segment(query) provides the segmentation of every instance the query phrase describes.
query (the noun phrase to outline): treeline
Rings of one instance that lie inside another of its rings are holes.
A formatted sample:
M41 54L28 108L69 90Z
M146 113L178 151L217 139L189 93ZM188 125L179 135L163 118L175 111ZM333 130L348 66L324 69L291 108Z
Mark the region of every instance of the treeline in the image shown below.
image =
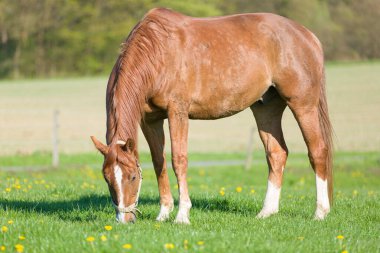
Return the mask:
M273 12L290 18L297 21L310 29L319 37L323 44L327 60L363 60L380 58L380 0L374 0L228 0L86 0L0 0L0 78L41 77L72 75L87 75L109 73L118 53L118 48L133 26L150 9L156 7L167 7L194 16L213 16L247 12Z

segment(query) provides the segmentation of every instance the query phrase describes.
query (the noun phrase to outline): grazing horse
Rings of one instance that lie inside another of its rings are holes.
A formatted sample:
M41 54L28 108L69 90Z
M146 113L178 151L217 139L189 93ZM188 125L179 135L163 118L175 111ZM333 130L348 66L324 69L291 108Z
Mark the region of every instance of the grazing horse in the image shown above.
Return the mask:
M163 122L168 117L171 141L172 163L178 184L179 194L179 209L175 222L188 224L191 205L186 177L188 165L187 150L189 119L217 119L230 116L250 107L256 120L260 136L265 148L269 172L267 190L263 207L257 217L264 218L278 212L283 173L288 154L281 126L281 120L284 109L289 107L297 121L308 149L309 160L316 175L317 201L315 219L324 219L329 212L332 201L332 132L326 101L323 50L317 38L304 27L284 17L266 13L248 14L208 18L194 18L166 9L160 8L149 11L141 21L136 25L122 45L120 54L109 77L106 99L107 122L106 145L91 136L95 146L104 156L103 173L108 186L119 222L135 222L138 197L142 178L136 145L139 124L149 146L158 183L160 198L160 210L157 221L167 220L173 208L173 199L170 189L165 158Z

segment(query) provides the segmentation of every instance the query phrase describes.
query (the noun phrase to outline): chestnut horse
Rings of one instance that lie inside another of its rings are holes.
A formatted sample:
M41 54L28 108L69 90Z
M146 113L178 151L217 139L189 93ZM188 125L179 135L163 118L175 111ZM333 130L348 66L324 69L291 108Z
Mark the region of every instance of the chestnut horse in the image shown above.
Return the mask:
M186 177L188 165L187 150L189 119L217 119L230 116L250 107L256 120L260 136L265 148L269 171L267 190L263 207L257 217L264 218L278 212L283 173L288 154L281 126L281 120L284 109L289 107L297 121L308 149L309 160L316 175L317 201L315 219L324 219L329 212L332 201L332 130L328 114L325 91L325 81L323 51L319 40L304 27L286 18L272 14L261 13L209 18L194 18L166 9L161 8L150 10L131 32L121 47L121 52L111 73L108 83L106 100L107 120L106 146L92 137L95 146L104 156L103 173L111 194L119 222L132 222L136 220L137 202L142 179L136 146L138 125L140 125L151 151L152 160L157 178L160 197L160 210L157 221L167 220L173 208L173 199L170 189L165 158L163 122L168 117L171 141L172 164L177 178L179 193L179 209L175 222L188 224L191 205Z

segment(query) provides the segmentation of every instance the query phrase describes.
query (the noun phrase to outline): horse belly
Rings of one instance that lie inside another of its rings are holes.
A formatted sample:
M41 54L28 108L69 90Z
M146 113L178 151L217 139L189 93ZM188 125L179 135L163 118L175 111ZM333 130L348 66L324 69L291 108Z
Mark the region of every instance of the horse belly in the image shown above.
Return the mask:
M196 92L190 105L189 114L189 118L194 119L217 119L231 116L245 109L250 106L256 101L260 99L267 89L269 87L264 84L250 84L241 85L244 87L237 87L234 85L227 85L227 89L223 84L214 89L207 89L211 87L204 88L200 93Z

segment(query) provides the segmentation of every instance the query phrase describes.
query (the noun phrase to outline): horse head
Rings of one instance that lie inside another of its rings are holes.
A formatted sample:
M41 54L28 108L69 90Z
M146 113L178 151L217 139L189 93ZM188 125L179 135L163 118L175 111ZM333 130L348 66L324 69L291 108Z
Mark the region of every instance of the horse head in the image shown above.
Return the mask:
M127 141L120 140L107 146L95 138L96 137L90 136L96 148L103 154L104 158L103 168L102 170L104 178L108 185L112 200L112 202L116 212L116 219L120 222L124 223L131 222L135 222L137 216L136 212L140 212L137 208L138 200L142 179L141 167L138 162L137 153L135 147L135 143L130 137Z

